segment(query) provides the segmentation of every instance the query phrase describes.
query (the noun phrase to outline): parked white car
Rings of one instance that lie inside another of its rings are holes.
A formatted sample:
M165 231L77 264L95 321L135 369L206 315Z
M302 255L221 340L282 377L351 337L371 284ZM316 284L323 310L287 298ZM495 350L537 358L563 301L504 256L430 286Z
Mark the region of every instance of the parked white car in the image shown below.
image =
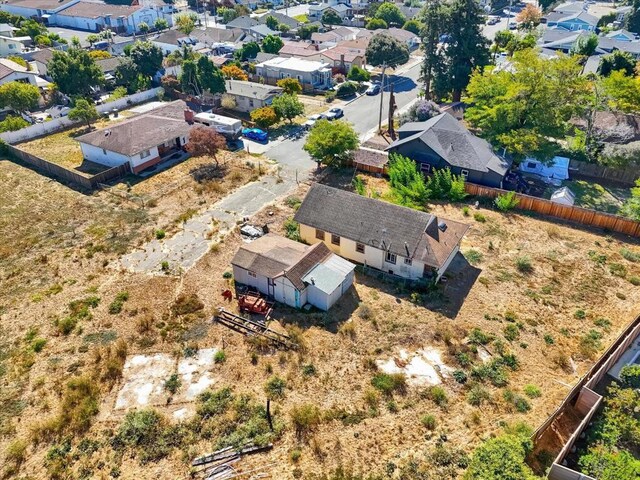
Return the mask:
M316 114L308 117L308 119L303 125L303 127L308 128L310 128L314 126L317 121L323 119L327 119L328 117L324 114Z

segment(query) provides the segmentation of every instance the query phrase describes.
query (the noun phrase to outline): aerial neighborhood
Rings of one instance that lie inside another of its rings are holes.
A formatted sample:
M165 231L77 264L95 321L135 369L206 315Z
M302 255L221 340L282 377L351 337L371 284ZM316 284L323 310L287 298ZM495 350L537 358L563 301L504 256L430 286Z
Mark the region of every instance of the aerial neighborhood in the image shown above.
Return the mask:
M0 479L103 479L454 480L640 480L640 12L640 1L368 0L2 0L0 8L0 348Z

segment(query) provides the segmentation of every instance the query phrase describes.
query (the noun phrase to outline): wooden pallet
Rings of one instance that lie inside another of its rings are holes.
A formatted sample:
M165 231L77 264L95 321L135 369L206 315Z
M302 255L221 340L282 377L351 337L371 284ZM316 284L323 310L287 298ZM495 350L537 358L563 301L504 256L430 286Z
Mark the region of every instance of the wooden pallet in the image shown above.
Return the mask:
M241 317L230 312L220 307L218 315L214 316L214 320L230 329L247 336L257 336L265 338L271 342L276 348L295 349L297 346L291 341L289 336L276 332L268 328L266 323Z

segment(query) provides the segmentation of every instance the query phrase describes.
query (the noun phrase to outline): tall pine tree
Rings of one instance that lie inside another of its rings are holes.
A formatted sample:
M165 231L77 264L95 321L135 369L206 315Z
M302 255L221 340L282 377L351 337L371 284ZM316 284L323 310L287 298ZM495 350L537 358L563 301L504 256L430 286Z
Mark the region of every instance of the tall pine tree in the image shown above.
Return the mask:
M421 72L421 78L424 83L425 97L430 100L431 96L432 83L438 61L438 47L439 39L447 22L446 18L447 12L444 8L440 0L429 0L426 4L421 13L421 19L424 24L422 31L422 46L424 53L424 59Z
M452 94L453 101L459 101L463 91L467 86L472 71L477 67L482 67L488 64L490 59L489 48L489 42L483 35L481 28L483 24L482 11L477 0L455 0L448 8L448 20L446 29L448 38L444 46L438 51L439 67L435 73L435 82L434 89L437 96L442 97Z
M625 25L626 29L636 34L640 33L640 0L633 0L631 13L630 11L625 20Z

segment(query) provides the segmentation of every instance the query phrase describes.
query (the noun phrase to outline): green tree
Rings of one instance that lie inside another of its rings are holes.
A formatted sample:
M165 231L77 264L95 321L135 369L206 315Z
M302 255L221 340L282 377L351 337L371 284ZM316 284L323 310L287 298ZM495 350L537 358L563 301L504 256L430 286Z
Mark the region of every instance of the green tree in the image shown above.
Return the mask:
M154 76L162 66L163 54L161 49L149 41L136 41L130 49L130 56L138 68L140 74L149 78Z
M418 169L416 162L406 157L395 154L391 156L389 164L389 176L392 192L395 202L401 205L422 210L425 206L430 194L427 188L423 174Z
M632 10L627 15L625 21L625 28L633 33L640 34L640 0L633 0L632 5Z
M174 22L176 26L177 30L181 32L186 35L189 35L195 28L195 22L197 18L196 16L195 20L193 15L188 13L182 13L184 14L177 15Z
M454 0L447 8L448 12L446 26L449 36L447 42L438 52L440 63L435 75L435 90L438 97L442 98L451 94L454 101L459 101L473 71L478 68L482 68L489 63L488 41L482 32L483 20L484 16L478 2L474 0Z
M621 210L621 214L636 221L640 221L640 178L635 183L636 186L631 189L631 197L627 199Z
M0 132L15 131L29 126L31 124L22 118L23 117L17 116L7 115L4 121L0 122Z
M367 23L365 27L366 29L371 30L380 30L387 29L388 27L387 23L383 20L378 18L371 18Z
M163 18L157 18L154 23L154 26L156 30L161 31L165 30L169 28L169 25L167 20Z
M525 462L525 457L531 450L532 444L528 436L522 433L507 433L485 441L482 445L475 450L472 456L468 467L464 475L464 480L536 480L537 478Z
M284 94L275 98L272 103L272 106L280 118L284 118L291 122L296 117L304 113L304 106L298 99L297 95L288 94Z
M424 24L422 32L422 48L424 52L424 59L421 68L421 79L424 83L425 96L428 100L432 98L432 85L436 70L439 66L439 59L438 54L440 38L447 22L447 11L440 0L428 0L421 14L421 19Z
M138 69L134 61L129 57L122 57L118 59L118 65L116 66L114 75L116 79L116 84L119 85L126 86L128 91L133 94L137 89Z
M621 370L619 376L624 385L630 388L640 389L640 364L630 364L624 366Z
M336 96L339 98L347 98L355 95L357 88L355 84L351 82L344 82L340 84L336 92Z
M365 82L370 80L371 75L366 69L358 67L357 65L353 65L349 71L347 75L347 79L352 81L359 82Z
M373 66L381 66L385 65L390 68L395 68L400 65L407 63L409 59L409 52L407 47L404 43L385 33L377 33L371 39L365 53L368 63Z
M579 462L581 472L599 480L616 480L640 478L640 461L634 458L632 454L625 450L620 450L608 447L602 444L597 444L589 449L587 454L580 457Z
M274 16L270 15L268 15L265 20L265 24L272 30L278 30L279 22Z
M385 21L387 25L392 26L400 26L404 24L406 20L405 16L402 13L399 8L395 3L388 2L384 2L379 6L374 17Z
M104 77L102 71L91 57L86 50L75 48L71 48L66 52L54 51L53 56L48 65L48 72L52 79L57 84L60 91L69 95L88 95L91 91L91 87L102 85L104 82Z
M277 114L273 107L265 106L252 111L250 113L251 120L260 128L265 129L277 123L279 119Z
M466 196L465 189L465 182L463 177L452 174L449 168L435 170L427 179L426 184L426 188L429 194L429 198L436 199L447 199L453 201L460 201Z
M197 62L197 75L199 86L213 94L220 93L224 93L226 90L226 85L224 77L220 69L215 66L206 56L201 56Z
M284 44L281 38L277 36L273 35L267 35L262 42L262 48L265 53L277 54L283 46Z
M598 45L598 36L595 34L589 34L591 35L580 36L573 46L571 50L571 54L576 55L589 56L593 55Z
M140 22L138 25L138 30L139 30L141 34L145 35L149 32L150 28L149 25L145 22Z
M37 46L44 47L51 47L53 44L52 40L47 36L45 35L39 35L35 37L34 42L35 42Z
M329 165L336 163L341 164L349 158L352 152L358 148L359 144L359 137L351 125L341 120L329 122L323 119L316 122L309 134L303 148L318 163L318 167L322 163Z
M182 65L180 77L181 88L184 93L189 93L199 95L202 93L202 87L199 80L198 73L198 69L196 63L192 60L185 60Z
M239 60L244 61L256 58L257 54L261 51L260 46L257 42L247 42L238 50L237 50L235 55Z
M89 34L88 36L87 34L86 40L90 45L91 46L100 41L100 37L96 34Z
M26 68L28 72L30 70L30 66L28 62L23 58L19 56L15 55L10 55L6 58L12 61L25 68Z
M605 94L608 100L608 105L611 109L628 113L640 112L640 78L626 76L623 71L614 71L607 77L602 79L601 83Z
M19 28L15 33L16 36L28 36L35 40L39 36L45 36L47 32L46 28L43 24L31 19L27 19L29 20L24 20L20 23Z
M581 112L591 93L587 79L581 75L582 68L578 57L562 57L551 60L542 59L535 50L523 50L514 54L513 61L514 68L510 71L493 72L489 69L474 72L467 88L468 100L471 106L465 113L465 117L471 126L481 130L482 136L497 145L504 147L511 153L521 158L530 154L544 160L552 158L556 147L549 139L564 139L572 129L568 121Z
M298 94L302 92L302 86L298 80L294 78L284 78L277 81L276 84L279 87L283 88L283 93L288 94Z
M622 70L626 76L633 77L635 72L636 60L627 52L623 52L619 50L616 50L610 54L603 56L600 62L597 73L600 75L605 77L610 75L614 71Z
M312 34L318 32L320 26L316 25L312 24L313 25L303 25L298 28L298 33L299 37L303 40L308 40L311 38Z
M414 19L410 19L405 22L402 28L415 34L416 35L420 35L422 30L423 26L419 21Z
M99 118L99 114L94 104L85 99L78 99L75 104L75 105L68 113L68 119L75 121L81 121L86 123L90 129L92 122Z
M321 18L321 22L326 25L340 25L343 23L341 18L338 13L336 13L332 8L328 8L324 10Z

